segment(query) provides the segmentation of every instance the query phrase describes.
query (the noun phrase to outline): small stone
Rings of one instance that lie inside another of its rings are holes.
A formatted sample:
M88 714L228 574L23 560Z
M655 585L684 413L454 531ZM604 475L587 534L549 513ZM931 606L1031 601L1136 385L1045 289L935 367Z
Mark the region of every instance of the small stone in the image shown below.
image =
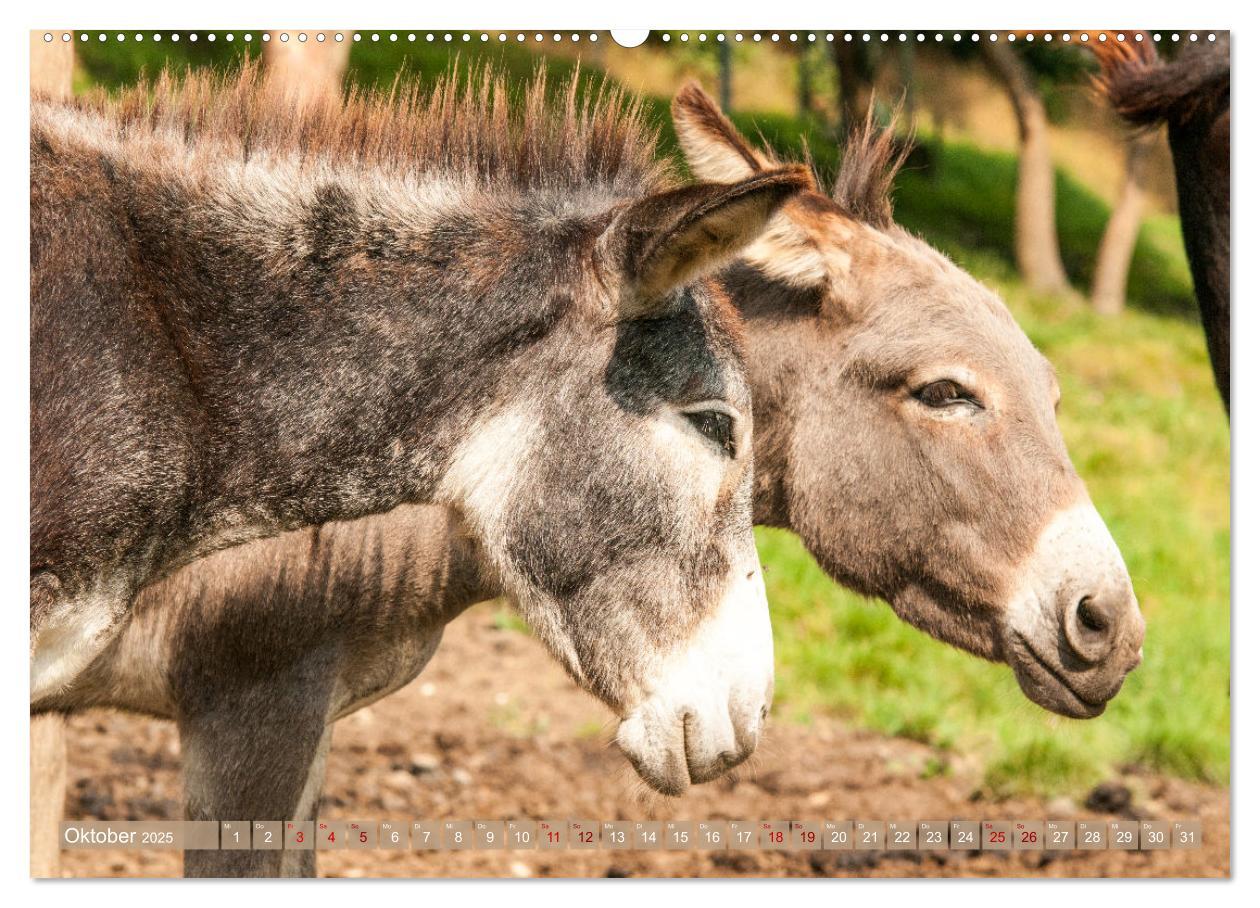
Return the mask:
M471 784L473 780L472 775L466 770L462 768L457 768L451 771L451 779L458 784L464 786Z
M413 775L418 775L435 772L440 768L441 762L440 758L436 755L428 752L415 752L410 755L408 771Z
M410 772L399 770L387 774L383 781L384 786L395 791L409 791L415 782Z
M1047 815L1051 818L1069 818L1075 815L1077 809L1073 801L1069 797L1061 796L1051 800L1047 806Z
M512 877L517 878L529 878L534 875L530 867L521 861L512 861L509 866L509 871Z

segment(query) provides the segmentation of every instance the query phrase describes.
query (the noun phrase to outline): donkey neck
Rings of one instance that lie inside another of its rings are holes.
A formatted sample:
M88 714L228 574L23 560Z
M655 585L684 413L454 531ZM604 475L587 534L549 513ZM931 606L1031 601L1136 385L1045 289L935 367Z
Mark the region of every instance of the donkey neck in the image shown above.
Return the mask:
M818 346L817 322L822 290L797 288L763 274L759 269L739 262L722 274L721 283L744 320L747 343L747 370L753 401L755 462L754 497L754 522L758 525L792 529L784 482L790 453L791 428L795 420L807 417L797 412L795 388L805 379L806 365L812 357L827 355Z

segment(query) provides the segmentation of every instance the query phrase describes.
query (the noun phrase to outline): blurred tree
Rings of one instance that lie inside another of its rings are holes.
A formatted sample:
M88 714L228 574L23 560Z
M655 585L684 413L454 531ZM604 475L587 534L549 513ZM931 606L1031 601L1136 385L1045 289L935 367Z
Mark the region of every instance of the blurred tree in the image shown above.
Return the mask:
M284 91L293 93L301 98L311 97L330 90L340 92L349 59L351 42L327 40L321 43L314 40L300 41L291 33L288 41L281 41L280 32L270 32L271 40L264 44L262 59L269 80L280 85Z
M1153 146L1153 139L1148 133L1129 136L1124 173L1120 192L1099 245L1091 292L1091 302L1094 309L1103 314L1116 314L1124 309L1127 292L1128 277L1142 219L1144 200L1142 185L1143 177Z
M31 90L55 98L69 97L72 93L74 61L74 40L63 41L58 33L52 41L45 41L43 31L32 31L30 35L30 64Z
M1068 289L1068 280L1059 249L1055 215L1055 173L1050 151L1047 111L1035 75L1008 41L987 41L982 44L985 58L1006 89L1011 101L1019 128L1020 144L1015 226L1015 247L1016 261L1023 278L1033 289L1043 292L1060 292Z
M838 132L842 134L856 127L864 121L877 69L876 49L871 42L843 42L838 39L832 43L832 54L839 85L839 115Z
M723 111L729 113L732 106L732 83L733 77L732 50L729 42L725 40L715 42L718 50L718 70L719 102Z

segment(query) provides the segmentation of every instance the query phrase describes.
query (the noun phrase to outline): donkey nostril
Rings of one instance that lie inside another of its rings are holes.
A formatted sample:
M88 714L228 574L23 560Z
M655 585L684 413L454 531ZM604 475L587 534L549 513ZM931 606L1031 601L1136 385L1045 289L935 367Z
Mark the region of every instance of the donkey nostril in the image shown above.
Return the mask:
M1099 607L1090 596L1085 596L1078 603L1076 612L1079 623L1088 630L1097 633L1105 632L1108 628L1108 621L1104 610Z

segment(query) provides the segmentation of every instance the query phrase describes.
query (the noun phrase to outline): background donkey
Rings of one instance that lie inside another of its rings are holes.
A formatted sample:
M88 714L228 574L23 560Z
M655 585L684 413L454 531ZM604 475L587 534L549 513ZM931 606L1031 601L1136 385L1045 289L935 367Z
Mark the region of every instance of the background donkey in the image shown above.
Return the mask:
M1216 383L1228 413L1230 402L1230 41L1228 32L1217 34L1215 42L1202 41L1186 46L1174 62L1161 61L1149 36L1144 40L1090 42L1101 67L1100 85L1117 112L1129 122L1143 127L1166 123L1174 165L1183 240L1189 262Z
M1053 419L1057 396L1052 373L993 295L892 223L887 194L894 168L891 134L867 127L847 148L835 198L806 194L785 205L769 233L722 280L748 323L757 425L757 520L797 530L833 578L890 600L901 616L944 640L1011 663L1030 698L1067 716L1097 715L1136 661L1144 629L1122 561L1071 468ZM309 817L315 809L323 765L261 759L284 740L327 741L332 721L396 689L421 670L437 645L443 625L466 607L499 591L483 572L477 546L450 513L438 508L403 508L388 515L285 536L213 555L141 593L133 624L67 695L43 705L52 710L112 705L178 720L183 743L189 816ZM675 100L676 125L694 169L759 172L772 166L763 153L748 146L699 89L690 85ZM314 871L313 863L290 863L266 852L203 852L186 854L186 873L227 875Z
M491 76L461 94L451 79L426 97L329 99L299 110L269 95L248 69L236 81L165 80L114 99L35 103L32 114L32 700L54 697L113 640L137 588L191 558L277 530L384 511L410 500L454 507L483 548L486 564L572 674L623 717L622 744L649 783L668 791L714 776L752 751L772 687L771 636L750 524L750 398L741 369L738 321L719 292L697 279L746 243L805 178L798 169L757 176L733 185L669 188L639 114L609 92L579 107L574 81L563 104L549 103L541 76L513 111Z

